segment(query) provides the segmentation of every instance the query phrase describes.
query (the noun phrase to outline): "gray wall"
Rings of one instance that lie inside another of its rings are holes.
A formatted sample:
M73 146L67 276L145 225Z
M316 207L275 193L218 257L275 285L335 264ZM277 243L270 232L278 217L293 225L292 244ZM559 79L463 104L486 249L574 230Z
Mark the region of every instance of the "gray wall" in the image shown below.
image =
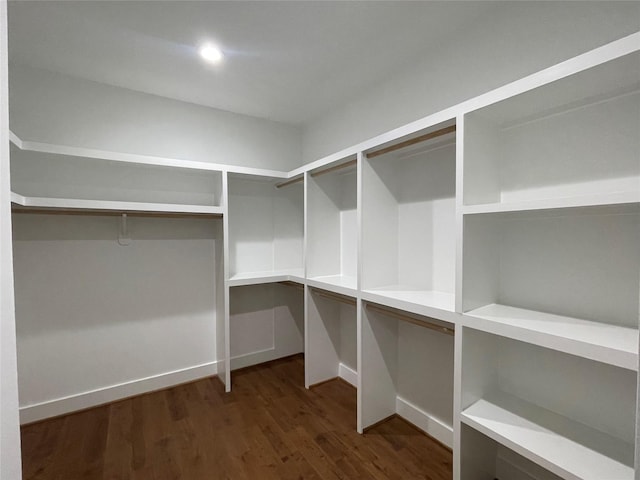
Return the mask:
M23 66L10 64L10 123L12 131L24 140L154 156L282 170L289 170L299 165L301 153L301 130L289 125L200 106Z

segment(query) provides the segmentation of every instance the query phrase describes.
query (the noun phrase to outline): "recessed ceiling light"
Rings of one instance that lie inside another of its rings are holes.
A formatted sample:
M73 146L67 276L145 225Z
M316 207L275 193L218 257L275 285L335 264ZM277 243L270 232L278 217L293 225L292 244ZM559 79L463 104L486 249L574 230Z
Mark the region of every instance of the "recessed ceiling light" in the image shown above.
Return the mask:
M201 57L205 60L210 63L220 63L224 56L221 50L217 46L210 43L208 43L201 46L199 52Z

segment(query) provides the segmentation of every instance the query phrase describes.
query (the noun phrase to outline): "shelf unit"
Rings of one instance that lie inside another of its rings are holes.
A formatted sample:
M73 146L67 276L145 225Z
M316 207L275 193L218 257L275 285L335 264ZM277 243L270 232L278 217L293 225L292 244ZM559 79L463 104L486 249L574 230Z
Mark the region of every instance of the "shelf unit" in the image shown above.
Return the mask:
M307 177L307 213L306 218L307 280L310 285L348 295L354 294L357 289L357 160L353 158L345 158L335 165L310 172Z
M229 174L228 185L229 198L228 203L229 214L228 223L229 249L229 285L243 285L291 280L304 279L303 247L304 227L304 187L302 183L294 183L281 188L275 188L279 181L269 177Z
M272 283L263 285L249 285L230 288L229 297L229 347L227 363L230 367L230 371L259 363L303 352L305 335L304 320L304 296L303 289L289 284Z
M638 203L640 187L640 138L637 133L640 129L640 53L635 52L464 115L464 213L500 211L626 203Z
M359 406L358 428L360 432L394 415L403 417L445 445L451 446L453 439L453 411L454 325L366 302L363 306L361 331Z
M305 352L305 386L309 388L320 383L336 378L341 378L356 387L358 382L357 363L357 302L355 298L341 295L328 291L315 288L307 288L306 299L306 329L307 333Z
M221 172L122 162L118 161L22 150L12 143L11 148L11 175L13 195L12 199L15 204L29 209L76 210L87 211L144 212L222 215L223 211Z
M614 205L605 207L583 207L578 209L473 215L464 218L463 312L472 318L466 324L552 348L637 371L638 359L638 330L640 278L640 250L637 245L640 234L640 205Z
M560 477L571 479L633 479L635 423L628 420L635 418L637 372L621 368L464 327L462 337L464 355L462 361L462 399L461 422ZM462 457L462 479L473 478L478 468L472 456L469 463ZM474 449L474 441L465 439L461 440L472 443L463 452ZM492 463L497 459L485 458L486 462Z
M417 313L453 321L455 306L455 272L456 252L455 248L456 226L455 194L456 188L455 127L453 120L438 124L397 141L368 151L362 167L362 287L364 299Z

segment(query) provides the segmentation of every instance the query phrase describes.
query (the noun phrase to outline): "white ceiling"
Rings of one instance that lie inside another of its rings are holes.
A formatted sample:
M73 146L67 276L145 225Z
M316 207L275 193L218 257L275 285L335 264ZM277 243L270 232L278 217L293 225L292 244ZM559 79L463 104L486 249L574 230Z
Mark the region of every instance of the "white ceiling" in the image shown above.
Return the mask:
M339 106L360 92L394 75L395 71L410 67L412 61L438 48L496 5L492 2L311 1L307 2L235 1L205 2L175 1L164 2L136 1L15 1L9 3L9 62L49 70L117 86L244 114L295 124L304 124ZM221 66L205 65L197 56L197 46L204 40L216 41L227 55Z

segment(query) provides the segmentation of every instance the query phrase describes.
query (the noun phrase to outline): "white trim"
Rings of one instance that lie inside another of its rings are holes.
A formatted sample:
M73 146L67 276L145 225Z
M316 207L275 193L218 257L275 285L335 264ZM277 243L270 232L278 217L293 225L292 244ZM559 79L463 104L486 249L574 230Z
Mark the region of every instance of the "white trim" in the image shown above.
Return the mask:
M397 395L396 402L396 413L425 432L429 435L450 448L453 448L453 427L443 422L417 406Z
M109 403L126 398L168 388L180 384L212 376L217 374L217 361L203 364L104 387L35 404L20 406L20 423L25 424Z
M339 363L338 376L356 388L358 387L358 375L357 371L349 367L343 363Z

